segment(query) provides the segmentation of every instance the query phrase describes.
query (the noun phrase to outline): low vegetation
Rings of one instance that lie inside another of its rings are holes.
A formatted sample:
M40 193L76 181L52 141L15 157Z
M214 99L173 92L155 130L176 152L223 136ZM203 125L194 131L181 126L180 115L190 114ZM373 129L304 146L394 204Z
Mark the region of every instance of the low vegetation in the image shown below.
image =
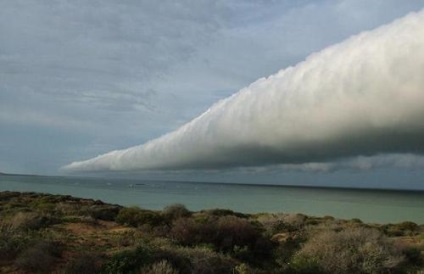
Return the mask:
M312 217L299 214L244 214L225 209L216 209L192 212L180 204L171 205L159 211L108 204L99 201L64 196L32 193L0 192L0 273L79 273L144 273L149 274L224 273L373 273L424 273L424 226L409 222L382 225L362 223L359 219L341 220L330 217Z

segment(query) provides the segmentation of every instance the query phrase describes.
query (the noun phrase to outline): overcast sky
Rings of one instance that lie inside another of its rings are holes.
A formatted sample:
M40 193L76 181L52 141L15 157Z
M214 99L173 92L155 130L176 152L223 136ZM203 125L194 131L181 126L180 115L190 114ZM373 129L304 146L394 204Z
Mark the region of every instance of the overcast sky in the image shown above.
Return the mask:
M150 1L6 0L0 3L0 171L16 173L62 174L61 167L75 161L85 160L110 151L139 145L175 130L207 110L212 104L233 94L260 78L268 76L304 60L310 55L360 32L370 30L423 8L424 1L414 0L276 1L209 1L203 0L181 1ZM330 162L303 161L301 165L233 167L229 169L214 169L190 171L153 171L137 173L138 177L267 183L399 187L424 188L424 160L419 154L410 152L399 155L362 155Z

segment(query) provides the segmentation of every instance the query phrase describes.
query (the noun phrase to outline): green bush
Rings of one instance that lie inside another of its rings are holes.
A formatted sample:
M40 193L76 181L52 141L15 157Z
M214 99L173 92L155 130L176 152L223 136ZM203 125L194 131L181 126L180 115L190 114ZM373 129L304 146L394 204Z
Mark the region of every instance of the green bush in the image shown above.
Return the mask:
M257 221L262 224L262 225L269 235L272 236L272 235L284 232L291 232L303 230L306 225L312 225L310 222L313 220L304 215L300 214L286 214L280 213L278 214L262 214L257 217Z
M418 226L416 223L408 221L404 222L403 222L397 225L397 226L400 230L409 231L417 231L415 230L419 227Z
M30 203L31 207L32 208L39 212L46 214L54 214L56 213L56 209L57 199L55 196L51 195L44 195L46 196L41 196L32 200Z
M133 229L129 230L127 230L120 233L114 235L112 239L118 246L125 247L135 246L139 244L142 238L143 233L139 230Z
M202 213L206 213L206 214L219 217L226 216L234 216L240 218L248 218L248 215L242 213L231 211L233 210L225 209L212 209L208 210L201 211Z
M177 274L179 273L168 261L164 260L157 262L147 267L142 268L139 273L148 274Z
M284 273L301 274L323 274L325 273L321 268L318 262L315 258L311 257L295 257L291 262L290 264L286 265L286 267Z
M130 207L128 208L122 208L116 217L116 222L127 225L131 226L136 227L143 225L157 226L164 223L164 219L161 214L153 211L141 209L137 207Z
M408 222L404 222L397 224L389 224L382 226L382 229L386 235L391 236L405 236L412 235L416 234L418 227L417 223L406 221Z
M165 207L164 209L162 212L162 213L167 221L170 222L180 218L187 217L191 216L191 213L184 205L180 204L175 204Z
M25 233L18 232L9 225L1 224L0 227L0 259L8 260L9 259L13 259L27 246L30 241L30 236Z
M137 273L140 268L151 263L152 261L152 253L150 249L144 245L141 245L134 249L127 250L114 254L102 267L101 273L108 274L126 274Z
M31 212L19 212L13 216L9 221L10 224L14 229L26 231L32 230L36 230L47 227L54 224L60 223L59 219L55 217L50 215L42 214Z
M89 216L90 216L95 219L109 221L114 221L118 215L121 209L117 206L99 206L93 205L95 206L91 206L88 210Z

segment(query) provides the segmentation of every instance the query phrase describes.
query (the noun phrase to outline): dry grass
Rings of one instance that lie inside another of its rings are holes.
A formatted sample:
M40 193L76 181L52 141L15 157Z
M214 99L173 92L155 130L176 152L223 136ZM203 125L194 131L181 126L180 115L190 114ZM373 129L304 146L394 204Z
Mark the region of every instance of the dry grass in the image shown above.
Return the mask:
M139 273L142 274L176 274L180 273L166 260L163 260L146 267L142 268Z
M339 232L330 230L321 232L312 236L295 256L294 260L298 262L314 264L327 273L387 273L394 270L403 262L404 258L400 249L396 248L392 241L388 240L385 236L375 229L364 228L348 228Z

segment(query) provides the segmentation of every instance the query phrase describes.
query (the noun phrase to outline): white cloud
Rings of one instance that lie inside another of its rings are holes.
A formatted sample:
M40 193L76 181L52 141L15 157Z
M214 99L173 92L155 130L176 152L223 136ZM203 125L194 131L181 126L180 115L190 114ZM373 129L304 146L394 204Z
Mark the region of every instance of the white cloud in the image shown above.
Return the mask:
M140 146L118 151L114 151L83 162L74 162L66 167L71 170L124 170L212 168L263 165L281 163L291 164L326 161L340 158L385 153L403 153L424 152L424 126L422 118L424 114L424 79L421 74L424 69L424 10L369 32L362 33L343 42L312 55L297 65L283 70L267 78L262 78L230 97L217 103L200 116L173 132Z

